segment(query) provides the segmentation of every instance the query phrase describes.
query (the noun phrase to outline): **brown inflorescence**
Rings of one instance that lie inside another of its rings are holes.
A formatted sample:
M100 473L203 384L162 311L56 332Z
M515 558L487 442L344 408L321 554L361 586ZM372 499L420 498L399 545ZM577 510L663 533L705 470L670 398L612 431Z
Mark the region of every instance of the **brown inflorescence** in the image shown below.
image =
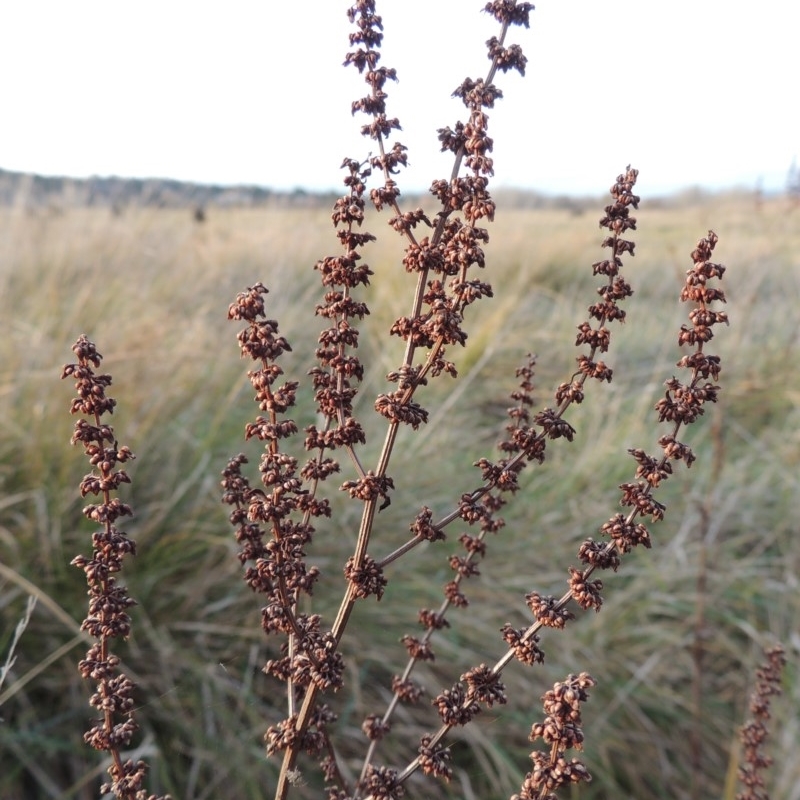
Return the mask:
M745 791L736 794L736 800L769 800L769 796L765 789L764 771L772 765L772 759L764 753L763 747L769 734L767 725L770 718L771 698L781 694L781 676L786 660L784 648L779 644L764 651L766 660L756 671L757 682L752 694L749 707L752 718L740 729L740 737L744 750L744 763L738 767L737 776L740 782L745 786Z
M234 527L246 584L267 599L261 615L264 633L289 637L282 658L267 660L263 672L287 683L292 701L296 692L312 685L321 691L335 690L341 685L344 664L330 632L322 629L320 616L298 612L298 599L302 594L311 595L320 570L306 564L306 551L314 532L311 518L331 516L328 501L316 498L317 485L339 471L339 464L326 453L341 444L343 438L358 439L364 436L350 426L347 436L337 436L338 431L306 429L306 449L314 453L301 468L296 459L282 451L282 442L299 432L294 420L281 418L295 405L297 382L277 383L284 372L276 361L292 349L286 339L280 335L277 321L266 318L264 300L268 291L260 282L239 294L228 310L228 319L244 321L248 325L237 335L242 355L261 363L248 373L258 407L266 414L245 426L245 437L265 443L259 464L261 487L253 487L241 469L248 461L242 453L230 459L223 473L223 502L233 507L229 519ZM300 730L296 730L297 714L290 711L288 718L270 727L264 737L268 754L298 746L318 754L327 747L327 724L336 718L325 706L315 706L308 723ZM338 409L346 402L348 385L331 383L326 389L317 389ZM341 324L339 341L330 332L322 338L321 346L337 347L339 342L353 341L349 328Z
M636 517L650 517L654 522L663 519L666 507L652 496L653 491L672 475L674 462L682 461L690 468L696 457L691 448L677 438L680 428L697 420L704 412L705 403L718 401L719 386L708 381L717 379L721 369L719 356L704 353L703 346L713 338L712 326L722 322L728 323L727 315L708 306L713 302L726 302L723 291L708 284L713 279L722 278L726 267L709 261L718 239L712 231L700 240L691 255L693 265L689 271L679 299L696 304L689 314L691 327L682 324L678 344L692 346L695 350L679 359L676 365L692 371L687 385L673 377L666 382L667 390L664 397L655 404L659 422L672 422L672 431L659 437L662 455L653 456L636 447L628 451L636 462L635 480L621 484L621 505L631 509L627 514L617 513L601 526L601 532L611 540L606 546L588 538L581 546L578 557L585 566L582 572L570 567L570 594L584 608L601 608L600 584L588 580L595 569L618 569L621 555L640 545L651 548L651 538L647 527ZM627 223L625 214L609 212L608 217L617 227L624 228Z
M582 727L581 704L588 699L588 689L594 686L596 682L588 673L584 672L577 676L571 674L562 682L558 682L542 698L546 716L544 721L533 724L529 738L532 742L540 738L550 747L549 754L535 749L531 754L534 767L526 776L519 793L512 796L512 800L555 800L557 790L572 783L590 782L591 776L582 762L574 758L568 761L564 754L568 749L582 750L584 738Z
M110 652L111 641L116 638L128 639L131 631L131 619L126 610L137 604L115 577L121 570L124 557L136 554L136 544L115 524L120 517L133 515L132 508L113 495L123 484L131 482L127 472L117 466L135 459L129 448L118 444L113 427L102 421L104 414L112 414L117 402L105 393L112 382L111 375L97 373L103 358L94 344L83 334L72 347L78 362L64 366L61 377L74 379L78 396L71 403L70 412L85 416L75 423L71 444L81 444L93 470L80 482L80 496L94 495L100 501L88 505L82 510L85 517L101 527L92 534L92 557L79 555L70 562L84 571L88 585L89 610L80 628L97 640L79 663L79 671L83 678L97 682L97 688L90 698L90 705L101 714L95 725L84 734L84 740L95 749L108 752L112 762L108 769L111 780L100 788L101 793L110 793L123 800L168 800L147 794L143 787L147 766L144 761L123 760L120 751L128 747L138 728L134 715L134 684L120 669L120 658Z
M449 782L453 775L453 771L449 764L451 758L450 749L439 745L432 745L432 737L426 734L421 737L418 751L420 767L424 774L441 778Z

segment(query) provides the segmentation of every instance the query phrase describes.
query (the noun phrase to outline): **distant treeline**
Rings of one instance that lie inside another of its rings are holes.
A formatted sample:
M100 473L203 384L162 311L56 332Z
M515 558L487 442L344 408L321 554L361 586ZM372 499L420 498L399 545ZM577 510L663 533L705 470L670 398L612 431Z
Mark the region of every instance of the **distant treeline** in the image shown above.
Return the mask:
M44 176L0 169L0 207L21 206L30 209L49 209L55 211L83 207L109 208L118 214L130 207L188 208L200 213L210 208L257 207L328 208L336 201L336 192L313 192L300 188L287 192L254 185L229 186L201 184L158 178L89 177L85 179L57 176ZM596 206L596 198L589 196L553 196L526 189L500 188L493 193L496 201L501 207L525 209L558 208L580 215L586 208ZM674 197L650 201L651 206L655 203L667 205L678 199L685 204L687 200L696 203L711 198L714 194L695 187ZM407 202L425 202L420 196L405 195Z
M91 177L84 179L45 176L9 171L0 169L0 207L22 204L30 208L43 208L106 207L119 210L129 207L199 208L212 207L248 207L269 205L304 206L329 205L335 198L334 194L315 194L299 189L289 192L281 192L258 186L226 186L197 184L168 179L154 178Z

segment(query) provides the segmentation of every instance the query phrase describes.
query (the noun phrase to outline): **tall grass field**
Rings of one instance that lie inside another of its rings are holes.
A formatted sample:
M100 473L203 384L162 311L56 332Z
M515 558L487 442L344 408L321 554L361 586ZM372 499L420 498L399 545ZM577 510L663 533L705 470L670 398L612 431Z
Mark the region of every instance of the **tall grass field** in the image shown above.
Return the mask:
M9 800L94 797L104 764L81 741L92 712L86 704L90 690L75 669L89 638L79 630L86 603L83 576L68 563L88 546L90 531L75 487L85 471L79 448L70 447L69 391L57 379L76 336L84 331L102 350L119 404L111 422L137 455L122 495L136 510L127 527L139 550L123 575L136 605L132 637L119 651L137 685L138 753L148 758L155 787L184 798L258 798L268 795L280 763L264 758L262 732L284 713L282 694L260 668L275 646L260 631L260 603L243 582L220 492L220 472L230 454L247 449L242 432L252 413L252 394L225 311L238 290L261 279L269 288L268 309L293 347L282 366L306 384L320 322L312 312L321 292L313 263L332 248L329 211L269 209L212 210L201 225L185 210L131 209L117 216L105 209L27 210L21 205L0 210L3 308L0 463L0 654L4 659L30 596L37 600L0 694L0 796ZM800 431L800 210L779 197L755 205L752 196L732 194L648 203L644 198L638 214L637 251L627 273L635 291L613 355L615 379L570 414L576 440L553 447L546 464L528 471L469 593L474 603L437 636L438 658L419 671L419 681L435 694L469 665L490 659L503 623L524 624L526 591L556 587L581 538L593 534L617 502L617 485L630 477L628 449L653 440L653 409L677 360L673 339L684 313L676 300L694 240L712 226L721 238L716 253L728 265L727 310L732 324L718 340L725 384L719 403L693 432L697 463L673 476L661 493L667 518L653 527L653 549L633 552L607 581L604 613L583 615L551 644L544 664L534 670L510 667L504 675L511 700L460 730L452 743L453 778L449 784L410 781L410 796L500 798L514 792L527 768L528 731L542 694L559 676L589 668L597 683L584 713L586 763L594 779L579 796L647 798L730 797L739 751L736 740L762 644L780 639L790 652L783 699L772 709L772 798L800 798L800 689L798 682ZM402 543L419 504L443 513L452 502L453 488L473 485L476 459L491 453L503 427L516 367L529 351L538 354L535 399L544 402L574 362L573 333L594 293L591 269L600 239L594 211L501 209L491 227L487 269L497 296L473 314L457 382L431 387L429 434L401 442L393 472L400 497L378 516L377 531L384 553ZM343 763L364 747L361 719L388 699L384 686L406 657L399 639L414 628L417 606L436 604L456 535L409 555L381 601L356 606L357 636L343 643L350 683L331 699L352 747ZM385 238L369 254L375 275L360 347L367 369L357 408L375 452L384 423L370 406L398 356L384 332L403 309L409 276L397 264L403 253ZM350 500L333 495L335 526L315 539L310 558L326 573L308 606L321 611L332 598L359 520ZM429 708L403 708L394 725L414 739L426 731ZM308 391L294 411L300 427L315 421ZM390 762L402 744L387 742L381 757Z

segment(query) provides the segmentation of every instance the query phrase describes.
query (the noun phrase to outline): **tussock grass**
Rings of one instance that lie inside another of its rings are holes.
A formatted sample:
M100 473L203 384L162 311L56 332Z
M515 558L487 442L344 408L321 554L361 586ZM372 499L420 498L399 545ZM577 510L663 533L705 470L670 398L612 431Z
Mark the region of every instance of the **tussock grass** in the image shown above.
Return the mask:
M144 748L160 790L187 797L256 798L275 780L277 765L262 760L263 723L285 713L259 669L265 658L257 601L242 585L218 490L218 473L251 414L251 399L224 310L237 288L261 279L270 286L269 307L294 349L283 368L303 376L319 325L310 312L318 291L312 264L332 246L327 214L307 211L214 210L203 226L174 210L69 210L57 216L0 211L3 247L1 312L8 325L0 346L0 476L4 498L0 506L0 653L5 653L29 595L39 598L2 691L0 792L3 797L89 797L97 766L81 741L87 691L73 667L84 644L78 629L84 610L82 579L67 563L86 546L87 534L72 487L83 470L79 453L64 446L71 434L65 398L54 381L71 342L82 329L102 343L120 402L114 426L138 454L129 498L137 513L128 527L140 549L125 581L140 604L125 664L141 688ZM640 209L636 256L630 269L636 296L613 352L614 382L570 414L577 441L552 449L546 468L525 472L521 497L507 508L507 524L469 591L473 603L454 631L436 635L440 662L419 671L419 680L435 692L453 680L446 663L470 664L491 658L486 648L504 622L523 623L529 568L540 592L557 585L578 544L615 510L617 485L631 473L625 448L653 443L653 406L677 356L662 332L678 328L681 310L660 298L677 295L691 242L713 220L729 270L728 313L735 323L719 343L725 376L719 415L694 432L698 465L671 480L660 497L674 513L654 529L654 554L632 556L608 585L603 618L585 617L551 645L541 671L508 670L504 678L519 706L500 716L489 713L460 732L454 751L453 796L502 797L515 790L525 766L530 710L552 679L589 665L598 683L586 712L586 760L596 778L581 797L690 797L694 750L702 753L700 796L722 796L734 729L741 723L758 644L771 635L798 648L800 549L797 533L800 373L797 312L800 289L798 216L779 198L754 208L751 198L721 196L709 205ZM403 542L409 520L420 503L443 510L455 485L472 486L477 474L471 466L499 438L514 368L528 350L540 353L536 383L543 398L572 366L574 327L593 295L589 265L596 257L599 234L590 218L559 211L505 211L491 227L490 277L500 299L473 314L458 388L432 386L427 405L449 423L397 449L395 472L404 476L396 495L413 498L415 508L394 503L379 519L381 548ZM353 755L363 747L359 724L366 712L387 699L376 686L405 660L398 638L413 628L413 609L394 598L391 580L384 601L357 607L358 646L343 653L359 680L334 701L345 725L352 724ZM383 351L387 325L402 312L409 281L391 247L378 246L368 256L379 275L363 335L364 403L379 390L397 355ZM796 798L800 777L793 750L800 717L800 688L790 667L773 725L774 798ZM420 547L400 565L417 605L434 605L437 586L450 579L445 556L455 551L453 542ZM346 501L334 499L338 533L315 541L310 561L329 568L352 547L358 520ZM404 709L400 721L418 735L426 730L416 711ZM334 589L322 581L314 600L324 608ZM367 432L377 438L381 422L364 409ZM296 408L299 425L313 421L314 409ZM448 791L411 781L410 793ZM698 641L705 669L696 675Z

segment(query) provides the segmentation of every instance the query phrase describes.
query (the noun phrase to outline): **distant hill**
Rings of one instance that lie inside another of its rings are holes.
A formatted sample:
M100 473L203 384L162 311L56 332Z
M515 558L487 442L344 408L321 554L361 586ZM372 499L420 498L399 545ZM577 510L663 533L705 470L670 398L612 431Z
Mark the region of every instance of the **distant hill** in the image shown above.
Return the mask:
M289 192L282 192L259 186L225 186L190 183L170 179L150 178L92 177L85 179L43 176L0 169L0 206L22 204L30 208L106 207L120 210L132 206L146 206L171 208L248 207L269 205L286 206L330 206L334 199L334 194L316 194L300 189Z
M204 210L213 207L289 207L330 208L336 200L335 193L314 193L300 188L288 192L252 185L226 186L192 183L169 179L152 178L92 177L86 179L46 176L0 169L0 206L21 205L29 209L61 210L79 207L105 207L119 212L128 207L186 208ZM501 189L494 193L496 201L505 207L526 208L559 207L580 213L586 205L597 206L596 198L554 197L527 190ZM421 203L427 202L418 195L404 195L407 201Z
M79 207L104 207L118 213L129 207L189 208L200 214L211 207L265 207L330 208L336 200L336 193L315 193L299 188L292 191L280 191L256 185L227 186L184 182L171 179L153 178L91 177L86 179L44 176L0 169L0 207L21 206L31 210L46 209L56 211ZM496 188L492 193L499 207L523 209L556 208L579 214L602 205L603 198L549 195L526 189ZM692 188L668 197L649 198L648 202L651 206L699 204L712 200L717 194L699 188ZM405 202L430 206L432 200L429 195L404 194ZM800 178L797 179L796 196L800 196Z

